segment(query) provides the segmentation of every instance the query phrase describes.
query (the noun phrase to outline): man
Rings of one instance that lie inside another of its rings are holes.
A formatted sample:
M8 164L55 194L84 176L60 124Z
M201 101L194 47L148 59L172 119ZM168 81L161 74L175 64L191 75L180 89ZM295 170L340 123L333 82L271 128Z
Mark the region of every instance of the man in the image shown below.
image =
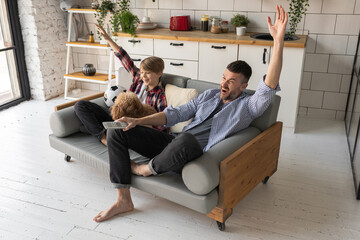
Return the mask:
M229 136L247 127L256 118L262 115L269 105L272 98L279 89L278 85L281 71L285 29L288 17L281 5L276 7L277 15L273 26L269 17L267 19L269 31L274 40L273 52L266 76L260 81L256 94L250 95L243 92L251 75L251 69L249 65L241 60L229 64L223 75L220 85L220 89L207 90L188 103L177 108L169 107L162 112L138 119L124 117L118 120L129 124L124 130L111 130L108 134L108 143L110 166L110 179L117 189L118 197L117 201L108 209L99 213L93 221L101 222L121 213L132 211L134 207L132 202L129 188L131 183L131 172L138 175L147 176L154 175L171 171L180 172L184 165L198 157L214 145ZM193 118L192 122L184 128L182 133L176 134L169 134L139 125L164 125L169 126ZM151 159L148 164L140 165L131 162L127 149L131 149Z

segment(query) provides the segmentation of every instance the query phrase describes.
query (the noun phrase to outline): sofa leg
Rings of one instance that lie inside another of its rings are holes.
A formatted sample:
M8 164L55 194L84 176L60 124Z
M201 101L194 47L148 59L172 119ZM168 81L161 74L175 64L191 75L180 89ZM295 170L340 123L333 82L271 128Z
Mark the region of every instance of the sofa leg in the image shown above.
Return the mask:
M66 154L65 155L64 160L68 162L71 160L71 156L70 156Z
M263 184L266 184L270 177L268 176L266 176L262 181Z
M220 231L224 231L226 227L225 224L225 222L221 223L223 222L216 221L218 228Z

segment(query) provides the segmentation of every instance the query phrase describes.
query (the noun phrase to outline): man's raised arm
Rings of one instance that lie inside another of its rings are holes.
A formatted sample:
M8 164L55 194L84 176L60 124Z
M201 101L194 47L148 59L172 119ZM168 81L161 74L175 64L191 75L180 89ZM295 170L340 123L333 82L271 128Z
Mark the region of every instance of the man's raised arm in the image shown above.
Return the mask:
M273 46L272 55L265 80L265 84L271 88L275 89L279 82L283 59L284 37L285 33L285 29L288 19L288 14L284 10L282 6L277 5L276 10L277 11L276 18L274 25L272 25L270 17L267 18L268 25L269 31L274 40L273 39L274 44Z

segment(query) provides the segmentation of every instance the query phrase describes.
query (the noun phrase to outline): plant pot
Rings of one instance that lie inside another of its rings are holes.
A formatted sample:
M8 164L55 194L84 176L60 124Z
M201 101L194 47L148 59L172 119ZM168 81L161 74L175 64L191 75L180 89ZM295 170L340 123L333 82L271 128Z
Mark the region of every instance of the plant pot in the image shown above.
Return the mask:
M94 76L96 72L96 70L94 66L92 65L94 64L85 64L82 70L83 74L87 76Z
M244 36L246 33L246 31L247 27L245 26L238 26L240 27L236 27L236 35L240 36Z

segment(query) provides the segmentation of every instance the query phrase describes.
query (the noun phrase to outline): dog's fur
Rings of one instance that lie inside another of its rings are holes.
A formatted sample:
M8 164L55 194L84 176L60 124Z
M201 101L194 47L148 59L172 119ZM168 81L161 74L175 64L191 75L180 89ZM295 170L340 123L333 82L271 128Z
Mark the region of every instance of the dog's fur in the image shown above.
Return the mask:
M111 110L111 115L114 121L124 116L138 118L150 115L156 113L156 110L152 107L151 106L146 104L142 104L135 93L129 91L121 93L120 93L117 97L113 106Z

